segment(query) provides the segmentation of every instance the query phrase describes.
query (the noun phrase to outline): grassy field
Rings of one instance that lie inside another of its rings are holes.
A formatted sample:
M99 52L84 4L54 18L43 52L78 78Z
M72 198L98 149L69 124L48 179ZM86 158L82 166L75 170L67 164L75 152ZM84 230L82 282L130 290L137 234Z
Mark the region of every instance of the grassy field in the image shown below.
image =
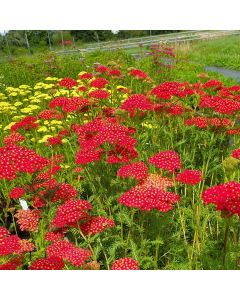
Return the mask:
M240 34L235 36L231 36L207 41L201 41L192 43L188 43L180 47L180 52L185 55L189 60L203 64L207 66L216 66L223 67L231 69L240 70Z

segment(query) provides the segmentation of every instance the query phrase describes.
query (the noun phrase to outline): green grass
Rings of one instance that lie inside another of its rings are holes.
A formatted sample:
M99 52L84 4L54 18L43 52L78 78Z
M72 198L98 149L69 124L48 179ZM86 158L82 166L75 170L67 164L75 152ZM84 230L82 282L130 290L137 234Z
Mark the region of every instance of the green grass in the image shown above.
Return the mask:
M197 62L205 65L212 66L216 66L223 67L231 69L240 70L240 35L236 35L234 36L230 36L208 41L203 41L197 42L190 44L190 50L183 53L192 61Z

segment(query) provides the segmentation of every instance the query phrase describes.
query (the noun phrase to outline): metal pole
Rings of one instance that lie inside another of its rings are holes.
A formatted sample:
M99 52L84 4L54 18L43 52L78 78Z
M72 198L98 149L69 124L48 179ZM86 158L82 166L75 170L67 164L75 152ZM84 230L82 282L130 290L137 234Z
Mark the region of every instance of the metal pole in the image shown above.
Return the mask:
M63 32L61 31L60 30L62 42L63 50L64 48L64 43Z
M100 49L100 45L99 36L96 30L95 33L96 36L99 49Z
M72 38L74 48L76 46L75 43L75 39L73 35Z
M48 37L49 47L51 51L52 49L52 48L50 36L49 31L47 31Z
M6 42L7 47L9 56L11 56L10 48L9 45L7 35L4 29L4 35Z
M30 49L29 41L28 40L27 31L25 31L25 38L28 50L29 54L31 54Z

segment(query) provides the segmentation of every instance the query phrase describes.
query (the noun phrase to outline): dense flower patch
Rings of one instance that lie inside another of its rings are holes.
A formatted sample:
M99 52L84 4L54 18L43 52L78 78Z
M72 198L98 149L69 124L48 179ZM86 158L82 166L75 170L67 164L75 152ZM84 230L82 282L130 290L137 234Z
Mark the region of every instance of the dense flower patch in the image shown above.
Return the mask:
M0 270L63 270L67 269L96 270L100 269L125 270L183 268L189 269L222 268L220 261L211 266L210 258L224 256L224 267L226 267L227 240L235 252L229 255L230 266L237 266L239 233L238 226L240 213L239 162L240 157L239 134L240 86L225 86L221 81L201 76L196 77L195 83L166 80L162 81L155 76L150 76L146 70L136 66L125 69L113 61L105 65L96 63L91 70L87 68L75 78L67 77L63 78L49 77L33 86L6 87L0 97L1 136L0 141ZM154 45L149 53L154 67L161 68L166 67L160 57L175 57L172 48ZM224 245L222 254L222 240Z

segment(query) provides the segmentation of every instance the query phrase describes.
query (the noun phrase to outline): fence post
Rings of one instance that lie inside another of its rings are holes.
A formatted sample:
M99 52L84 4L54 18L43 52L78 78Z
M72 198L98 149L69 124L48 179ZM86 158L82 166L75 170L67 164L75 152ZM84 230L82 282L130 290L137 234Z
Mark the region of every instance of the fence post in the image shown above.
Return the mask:
M31 53L30 48L30 47L27 34L27 31L25 31L25 38L28 50L30 56Z
M48 38L49 46L50 50L52 50L51 41L49 31L47 31Z
M4 35L6 42L8 53L10 57L11 55L11 53L8 41L7 35L4 29Z
M64 42L63 33L61 29L60 33L61 33L62 44L63 50L64 48Z

